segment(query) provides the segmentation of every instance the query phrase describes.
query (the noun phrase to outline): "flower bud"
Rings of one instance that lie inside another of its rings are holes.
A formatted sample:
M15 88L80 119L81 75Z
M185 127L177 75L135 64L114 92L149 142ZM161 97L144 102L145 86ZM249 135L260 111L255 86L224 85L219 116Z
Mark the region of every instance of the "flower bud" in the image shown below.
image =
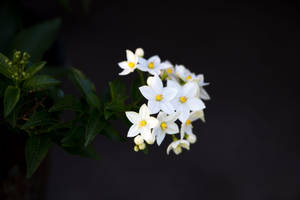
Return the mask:
M177 155L181 153L182 153L182 148L179 146L177 146L177 147L173 149L174 153Z
M141 48L137 48L135 52L135 55L139 57L143 57L144 55L144 50Z
M144 138L147 143L149 144L153 144L155 141L155 135L151 133L152 134L147 134L145 138Z
M144 141L141 135L137 135L134 139L134 143L137 145L141 145L140 144L144 143Z
M136 144L134 147L134 151L137 152L139 151L139 148Z
M145 143L141 143L143 144L138 145L138 147L140 150L144 150L146 148L146 144Z
M197 138L195 134L190 134L189 136L188 134L187 140L192 144L194 144L197 140Z

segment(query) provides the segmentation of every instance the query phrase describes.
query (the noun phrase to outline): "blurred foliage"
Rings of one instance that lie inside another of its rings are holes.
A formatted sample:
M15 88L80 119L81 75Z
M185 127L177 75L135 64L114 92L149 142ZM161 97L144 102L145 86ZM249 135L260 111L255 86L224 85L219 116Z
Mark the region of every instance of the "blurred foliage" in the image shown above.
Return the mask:
M22 27L21 18L17 8L13 7L10 3L7 4L3 3L0 8L0 25L3 29L0 33L0 98L3 103L3 109L0 114L1 124L4 124L15 132L21 135L27 134L27 141L25 149L25 154L27 165L27 177L31 177L46 156L50 148L53 143L60 147L70 154L96 159L100 158L92 144L95 137L100 134L114 140L123 141L124 139L112 125L113 120L121 120L128 122L124 114L125 110L137 110L137 106L142 96L137 92L137 86L142 84L139 79L135 79L132 84L129 98L127 95L126 87L119 80L115 80L109 83L109 90L103 93L100 98L97 93L95 85L79 70L74 68L65 68L47 66L46 62L42 61L44 55L51 47L55 41L61 24L61 19L54 19L40 23L27 27ZM67 94L62 90L61 85L68 78L80 92L79 96ZM63 118L63 113L68 110L74 114L73 119L67 120ZM69 1L65 0L60 0L63 5L68 6ZM89 1L84 0L84 5L88 8Z

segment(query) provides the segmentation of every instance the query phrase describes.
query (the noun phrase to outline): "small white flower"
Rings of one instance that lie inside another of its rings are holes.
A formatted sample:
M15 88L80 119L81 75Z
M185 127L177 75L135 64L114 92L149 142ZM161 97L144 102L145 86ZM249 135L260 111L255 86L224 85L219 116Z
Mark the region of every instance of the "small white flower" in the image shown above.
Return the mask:
M178 113L175 113L168 115L167 114L163 112L159 112L157 118L159 122L158 126L153 129L153 133L156 137L156 139L158 146L161 144L167 134L175 134L179 132L179 130L178 125L174 122L176 121L178 117Z
M152 132L151 134L147 134L145 138L145 140L148 144L152 145L150 144L154 144L155 140L156 139L154 134Z
M175 68L175 72L176 76L177 76L182 80L185 82L189 82L194 81L198 82L198 80L195 74L190 72L190 70L188 70L185 66L181 65L176 65Z
M161 63L161 61L159 57L157 56L152 56L147 60L143 58L139 57L138 61L139 63L136 67L142 71L144 71L148 72L153 75L157 74L158 76L161 72L161 70L165 69L169 66L164 63Z
M167 154L169 154L170 150L174 150L172 151L177 155L181 153L182 152L182 148L184 148L188 150L189 150L190 146L189 142L187 140L181 139L180 140L174 141L168 146L167 150Z
M134 137L140 133L141 133L141 135L144 140L149 138L149 135L152 135L151 130L153 128L157 126L158 124L158 120L155 118L150 116L148 107L144 104L140 107L139 113L138 113L131 111L127 111L126 114L127 117L131 123L133 123L128 132L127 138L128 137Z
M139 88L139 89L142 94L148 101L148 105L150 112L150 114L154 114L159 112L161 110L169 114L173 113L174 112L174 108L170 101L173 100L177 93L177 89L176 88L164 87L162 82L158 75L153 76L155 77L149 77L147 81L148 85L151 85L149 86L143 86Z
M189 116L190 112L190 111L194 111L203 110L205 107L204 103L198 98L196 96L198 90L198 86L197 84L193 82L189 82L182 86L177 83L176 81L168 80L167 85L172 88L177 88L177 93L176 97L172 100L172 103L176 111L180 113L179 119L181 122L185 122Z
M189 143L194 144L197 140L197 138L195 134L191 134L187 136L187 139Z
M198 119L202 119L200 120L204 121L204 114L203 110L198 110L200 111L194 111L192 112L184 123L182 123L180 132L181 138L184 138L184 134L191 135L193 134L192 130L193 126L192 127L192 122L196 121Z
M141 48L137 48L135 51L135 55L139 57L143 57L144 55L144 50Z
M199 86L200 87L200 91L199 95L201 99L208 100L210 100L210 96L209 95L203 87L207 85L209 85L209 83L204 82L204 76L203 74L199 74L197 77Z
M138 56L133 53L132 51L128 50L126 50L127 61L123 61L118 63L118 65L124 70L118 75L126 75L132 72L136 69L138 61Z

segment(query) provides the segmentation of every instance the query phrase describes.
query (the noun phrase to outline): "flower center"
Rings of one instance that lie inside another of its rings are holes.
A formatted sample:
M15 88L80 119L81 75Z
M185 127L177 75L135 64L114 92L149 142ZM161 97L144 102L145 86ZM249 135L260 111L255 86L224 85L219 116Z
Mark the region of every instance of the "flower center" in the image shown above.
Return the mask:
M135 64L136 63L130 62L128 62L128 66L131 68L134 68Z
M186 125L191 125L191 120L186 120Z
M179 100L181 103L185 103L187 100L188 99L184 96L181 96L179 99Z
M172 68L168 68L167 71L168 74L170 74L174 71L173 70Z
M140 121L139 126L142 127L146 126L147 122L145 120L141 120L143 121Z
M148 65L149 70L150 69L153 69L154 67L154 63L152 62L151 61Z
M186 80L190 80L192 78L189 74L186 78Z
M167 129L168 126L167 125L165 122L162 122L160 125L161 129L163 130Z
M156 100L157 101L161 101L163 99L163 95L162 94L158 94L158 96L157 94L155 98Z

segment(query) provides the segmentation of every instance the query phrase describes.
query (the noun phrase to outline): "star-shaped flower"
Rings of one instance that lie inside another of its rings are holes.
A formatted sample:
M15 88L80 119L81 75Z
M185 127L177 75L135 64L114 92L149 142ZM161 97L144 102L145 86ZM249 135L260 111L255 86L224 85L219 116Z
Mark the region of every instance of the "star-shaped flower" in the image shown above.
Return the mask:
M188 150L190 149L190 145L188 141L183 139L181 139L179 140L174 141L168 146L167 150L167 154L169 154L170 150L174 150L172 151L177 155L181 153L182 152L182 148L184 148Z
M197 121L195 120L202 119L200 120L204 121L204 114L203 110L198 110L200 111L195 111L191 112L191 113L187 119L183 124L182 122L180 133L181 137L179 138L183 139L185 134L190 135L194 134L193 133L192 128L193 130L192 122Z
M157 113L161 110L168 114L170 114L174 112L174 108L170 101L173 100L177 93L177 88L163 87L163 85L162 81L157 74L153 77L149 77L147 81L148 85L149 86L143 86L139 88L139 89L142 94L148 101L148 106L151 114L153 114Z
M204 76L203 74L199 74L197 77L199 86L200 88L200 90L199 94L200 98L206 100L210 100L210 96L209 95L203 87L207 85L209 85L209 83L205 82L204 81Z
M139 69L142 71L148 72L153 75L157 74L158 76L161 72L161 70L165 69L169 66L164 63L161 63L159 56L152 56L147 60L141 57L139 57L138 61L139 63L137 67Z
M153 129L153 133L156 137L156 141L158 145L159 146L162 142L167 134L175 134L179 132L179 130L178 125L174 122L176 121L178 117L178 113L175 113L168 115L167 114L163 112L159 112L157 118L159 122L159 126L158 126Z
M151 129L157 126L158 124L158 120L155 118L150 116L148 107L144 104L140 107L139 113L138 113L131 111L127 111L126 114L127 117L131 123L133 123L128 132L127 138L128 137L134 137L140 133L143 139L147 141L148 139L153 137L152 136Z
M177 88L177 93L176 97L172 100L172 103L176 111L180 113L179 119L181 122L185 122L188 118L190 113L190 111L196 111L203 110L205 107L204 103L200 99L196 97L199 86L194 82L189 82L182 86L177 83L176 81L168 80L167 85L171 88Z
M138 60L138 56L131 51L130 50L126 50L127 61L123 61L118 63L119 67L123 69L123 71L118 75L126 75L134 71L137 67Z

